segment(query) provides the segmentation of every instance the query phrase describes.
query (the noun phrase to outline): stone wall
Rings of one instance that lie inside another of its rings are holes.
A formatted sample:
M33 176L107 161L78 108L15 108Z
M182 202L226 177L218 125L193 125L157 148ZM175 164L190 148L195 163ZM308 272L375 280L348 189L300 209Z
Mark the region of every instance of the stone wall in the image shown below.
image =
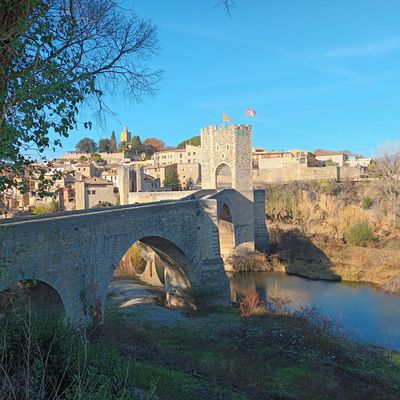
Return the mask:
M201 135L202 161L201 165L202 183L202 188L207 189L216 189L216 172L219 166L223 164L228 165L231 171L232 181L232 188L241 191L252 190L251 175L252 162L251 157L252 128L251 125L231 125L229 126L223 125L219 127L215 126L211 126L201 129Z
M356 180L360 178L362 172L360 168L354 167L337 167L333 166L323 167L309 167L299 164L291 164L293 165L286 164L285 168L262 169L254 170L252 171L253 177L253 185L256 187L266 183L284 183L296 181L318 180L322 179L331 180L343 180L347 179Z
M142 203L170 200L178 200L185 197L189 196L195 192L190 190L188 191L175 191L141 192L129 192L129 204Z

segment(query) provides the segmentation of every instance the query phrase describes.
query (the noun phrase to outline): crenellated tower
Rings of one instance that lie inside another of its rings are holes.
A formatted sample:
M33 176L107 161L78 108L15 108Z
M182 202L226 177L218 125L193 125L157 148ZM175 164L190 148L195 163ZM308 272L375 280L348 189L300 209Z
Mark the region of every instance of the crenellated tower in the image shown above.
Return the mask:
M202 162L201 164L202 184L202 189L218 189L230 187L239 191L250 191L253 189L252 184L252 165L251 161L252 139L252 125L233 125L209 126L201 129Z

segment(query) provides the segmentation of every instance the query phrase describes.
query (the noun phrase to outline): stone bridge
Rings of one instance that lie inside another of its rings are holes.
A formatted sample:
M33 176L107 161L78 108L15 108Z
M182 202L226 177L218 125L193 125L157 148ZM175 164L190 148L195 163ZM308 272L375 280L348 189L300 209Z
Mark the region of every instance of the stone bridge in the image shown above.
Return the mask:
M217 305L228 305L230 301L229 285L221 256L237 251L265 250L269 244L265 220L265 191L249 191L245 193L230 189L225 189L215 193L192 199L112 207L103 209L76 211L8 219L0 221L0 290L4 290L19 281L29 279L42 281L56 290L62 300L67 318L76 324L102 320L108 289L116 267L124 254L137 241L147 244L161 259L165 268L165 288L170 305L188 305L196 307L196 297L206 296L209 303Z

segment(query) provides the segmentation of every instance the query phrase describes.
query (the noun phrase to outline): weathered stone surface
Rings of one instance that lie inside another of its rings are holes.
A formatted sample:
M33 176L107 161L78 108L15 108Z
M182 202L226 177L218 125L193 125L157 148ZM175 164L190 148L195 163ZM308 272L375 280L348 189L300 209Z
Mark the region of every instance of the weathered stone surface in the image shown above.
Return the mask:
M229 286L220 251L219 221L224 218L231 226L233 236L232 251L253 251L254 247L264 249L267 242L265 222L262 215L265 209L262 192L244 191L240 192L228 189L198 200L182 200L173 202L149 203L138 206L124 206L93 210L86 210L9 219L1 221L0 230L0 291L23 279L36 279L47 283L57 291L63 302L67 317L74 323L85 323L91 320L102 320L107 292L115 269L126 251L138 240L151 247L161 259L165 267L165 287L170 305L193 305L193 292L198 298L203 292L209 304L229 305Z

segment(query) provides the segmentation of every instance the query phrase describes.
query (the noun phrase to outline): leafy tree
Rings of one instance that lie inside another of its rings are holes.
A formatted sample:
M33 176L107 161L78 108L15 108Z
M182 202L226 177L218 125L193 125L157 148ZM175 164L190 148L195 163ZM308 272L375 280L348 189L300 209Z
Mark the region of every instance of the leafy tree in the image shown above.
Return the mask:
M177 148L182 149L180 148L185 148L186 145L201 146L201 136L197 135L199 136L194 136L190 138L185 140L178 144Z
M75 147L77 151L81 152L82 153L95 153L97 150L97 146L96 144L91 138L85 137L78 142Z
M32 212L33 215L35 215L47 213L51 213L59 211L57 202L54 200L53 200L48 204L40 204L34 207L31 212Z
M116 132L112 131L110 142L110 152L113 153L117 152L117 145L115 133Z
M143 152L144 151L144 147L138 135L136 135L132 138L130 146L132 150L136 151L137 154L139 154Z
M121 141L118 146L118 152L125 152L129 150L128 144L124 141Z
M100 139L99 142L99 152L103 152L110 153L111 151L111 141L112 140L104 138L106 139Z
M43 161L45 149L60 146L62 137L67 137L70 130L76 128L78 108L88 97L96 100L100 111L103 107L103 93L105 89L127 88L134 99L138 100L145 94L152 94L161 72L149 70L146 63L157 48L157 31L152 23L142 19L126 9L122 10L116 2L107 0L2 0L0 10L1 25L0 30L0 191L16 186L24 191L28 191L27 178L37 173L33 163L38 155ZM58 136L52 141L48 132L53 132ZM91 122L85 122L85 128L91 128Z
M165 148L165 143L160 139L153 137L149 138L148 138L143 141L143 144L149 146L153 149L153 153L154 152L164 149L162 148Z
M165 175L164 186L168 187L172 189L170 190L177 191L181 189L181 187L178 174L176 170L172 168L167 168L166 171Z
M104 161L101 157L101 155L97 153L91 153L91 160L99 162Z

